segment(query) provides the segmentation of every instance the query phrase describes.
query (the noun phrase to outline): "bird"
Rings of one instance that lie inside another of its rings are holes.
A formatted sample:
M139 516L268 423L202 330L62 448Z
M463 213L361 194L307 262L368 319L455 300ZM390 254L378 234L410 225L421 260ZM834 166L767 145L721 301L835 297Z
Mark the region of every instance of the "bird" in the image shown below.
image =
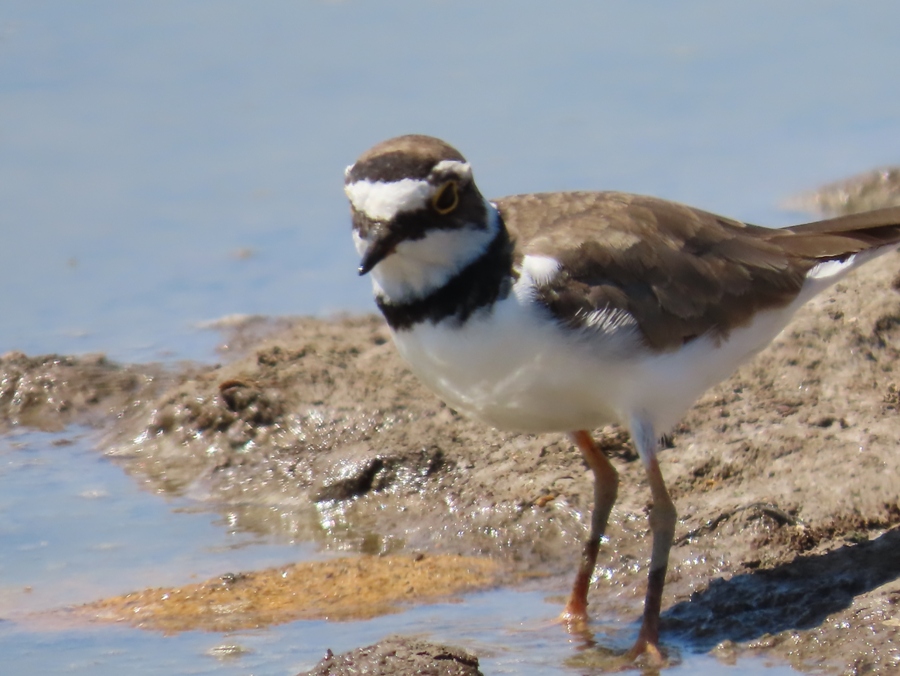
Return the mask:
M567 433L593 473L593 505L590 528L562 618L571 632L586 630L589 587L619 485L616 468L594 441L591 430L613 423L627 428L646 475L652 503L648 517L652 540L644 608L635 644L624 656L661 663L660 618L662 595L677 516L659 465L660 442L705 390L723 380L777 337L799 307L858 267L900 244L900 206L781 228L757 226L659 198L612 191L545 192L486 200L474 182L472 167L458 150L438 138L415 134L387 139L363 153L345 172L344 190L350 204L353 240L360 259L358 274L370 276L376 305L385 318L397 350L418 378L454 409L500 429L526 433Z

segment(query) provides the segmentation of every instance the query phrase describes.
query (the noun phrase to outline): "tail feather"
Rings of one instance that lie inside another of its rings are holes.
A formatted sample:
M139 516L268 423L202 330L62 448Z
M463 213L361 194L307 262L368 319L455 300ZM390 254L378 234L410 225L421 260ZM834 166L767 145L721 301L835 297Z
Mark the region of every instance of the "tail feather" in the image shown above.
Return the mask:
M831 260L842 260L856 253L900 244L900 206L848 215L820 221L798 225L774 231L772 239L786 251L792 254L824 261Z

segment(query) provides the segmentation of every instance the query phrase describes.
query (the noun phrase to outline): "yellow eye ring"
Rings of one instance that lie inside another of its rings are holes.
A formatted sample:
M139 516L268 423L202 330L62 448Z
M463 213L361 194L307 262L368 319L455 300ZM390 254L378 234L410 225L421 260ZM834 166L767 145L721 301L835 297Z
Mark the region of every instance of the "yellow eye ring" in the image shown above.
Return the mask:
M449 214L456 209L459 204L458 186L456 181L451 180L443 184L433 196L431 200L432 206L438 214L443 215Z

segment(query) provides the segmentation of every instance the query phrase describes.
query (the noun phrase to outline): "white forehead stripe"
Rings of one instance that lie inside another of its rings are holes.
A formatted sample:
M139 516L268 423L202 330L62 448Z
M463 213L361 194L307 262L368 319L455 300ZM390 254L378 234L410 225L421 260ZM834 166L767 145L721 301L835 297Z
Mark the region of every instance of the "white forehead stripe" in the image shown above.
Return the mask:
M345 192L354 208L371 219L385 221L393 219L397 214L421 209L432 195L435 187L423 180L407 179L392 182L371 182L367 180L360 180L345 186Z
M462 180L470 180L472 176L472 172L471 167L468 163L454 160L442 160L436 164L432 170L432 173L438 174L446 172L456 175Z

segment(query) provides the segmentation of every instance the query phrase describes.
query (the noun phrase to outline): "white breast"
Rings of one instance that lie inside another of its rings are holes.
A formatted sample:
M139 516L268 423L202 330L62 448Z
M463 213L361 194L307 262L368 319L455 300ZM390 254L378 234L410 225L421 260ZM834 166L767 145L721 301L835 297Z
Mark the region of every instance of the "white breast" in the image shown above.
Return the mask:
M611 421L618 418L609 407L592 396L595 378L610 378L608 374L594 370L589 382L578 375L577 355L584 355L584 348L566 344L558 329L539 315L536 310L523 307L513 295L494 305L492 312L477 312L461 328L446 322L435 325L425 321L410 330L395 332L394 339L399 351L422 381L454 408L502 429L537 432L542 431L580 429L597 420Z

